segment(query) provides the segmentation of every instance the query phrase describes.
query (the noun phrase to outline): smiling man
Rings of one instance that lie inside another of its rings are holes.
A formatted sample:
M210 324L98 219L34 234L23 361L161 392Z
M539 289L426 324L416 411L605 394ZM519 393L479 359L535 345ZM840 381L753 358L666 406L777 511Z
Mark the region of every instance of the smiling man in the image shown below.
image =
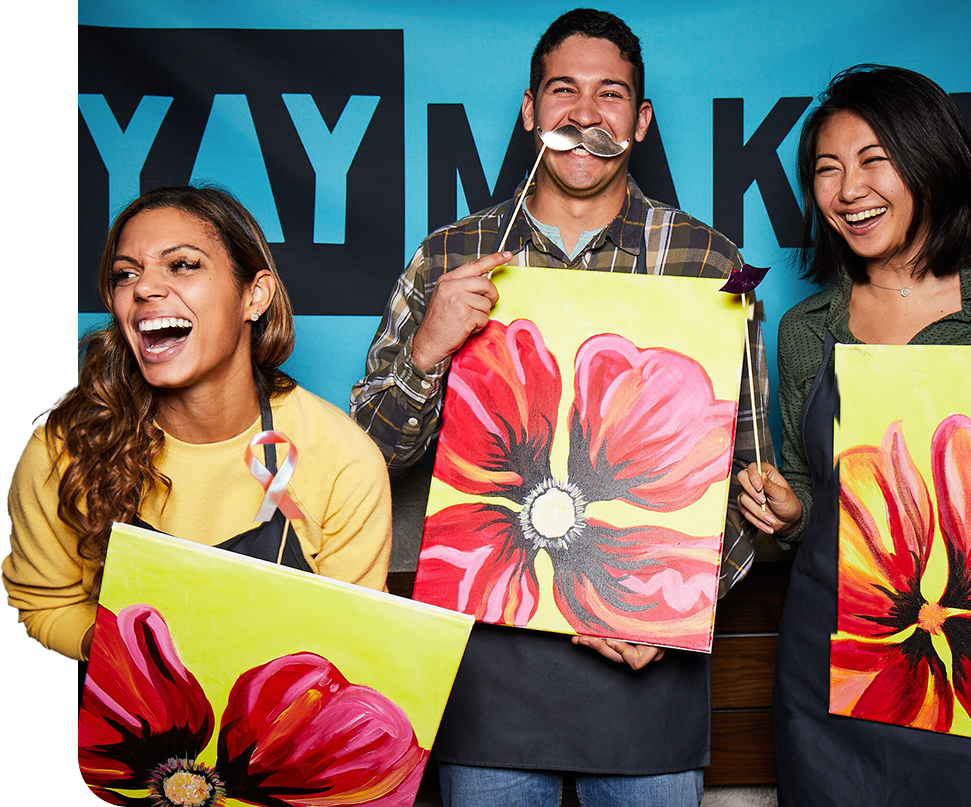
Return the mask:
M546 149L530 188L519 187L513 199L438 230L426 238L395 287L368 355L366 375L352 390L351 412L383 450L391 472L403 470L418 460L439 430L445 378L453 353L486 324L498 295L489 272L503 264L590 271L723 277L743 265L735 245L691 216L645 198L627 172L631 149L646 138L653 110L644 97L644 70L639 41L623 21L605 12L578 8L557 19L540 39L532 58L530 82L522 103L523 125L537 140L567 125L579 130L602 129L614 143L630 145L614 156L598 156L582 146ZM709 757L709 669L706 655L598 639L480 624L475 625L434 747L445 805L559 805L564 771L572 774L584 805L699 805L702 797L702 769ZM721 595L748 571L753 556L752 537L735 508L737 482L733 473L720 586ZM736 472L754 459L751 424L754 406L743 377L735 451ZM758 327L753 326L753 345L758 351L756 388L764 392L765 362ZM527 198L518 213L515 202L522 192ZM506 250L498 251L507 228Z

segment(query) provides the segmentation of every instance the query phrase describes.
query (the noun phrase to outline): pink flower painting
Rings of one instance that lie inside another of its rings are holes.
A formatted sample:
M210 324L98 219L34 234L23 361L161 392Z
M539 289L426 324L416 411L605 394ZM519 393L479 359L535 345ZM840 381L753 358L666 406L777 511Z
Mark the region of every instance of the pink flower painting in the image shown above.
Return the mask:
M401 708L376 690L350 683L330 661L314 653L301 652L277 658L243 673L232 688L221 719L214 764L202 761L215 729L214 710L198 680L181 662L163 617L149 605L130 605L116 615L99 605L96 641L90 661L79 720L79 765L83 778L93 792L107 803L132 807L219 807L229 800L266 807L322 807L326 805L372 805L376 807L404 807L413 803L428 752L420 747L409 720Z
M940 422L931 441L931 465L936 513L929 489L908 450L900 422L890 424L880 445L860 445L840 454L841 508L838 636L832 640L830 712L940 732L952 732L957 704L971 712L971 417L954 413ZM944 551L947 575L935 584L929 573L932 553Z
M651 524L650 513L674 513L699 501L712 485L729 479L737 402L717 399L705 367L687 355L661 347L640 348L618 334L604 333L587 338L575 352L571 397L565 400L560 365L534 322L520 318L507 325L493 320L452 359L433 481L459 494L462 500L427 515L415 586L416 599L474 615L480 621L526 627L536 613L542 595L535 565L541 552L552 562L554 605L574 632L697 649L709 647L720 554L721 522L713 534L693 536L673 527Z

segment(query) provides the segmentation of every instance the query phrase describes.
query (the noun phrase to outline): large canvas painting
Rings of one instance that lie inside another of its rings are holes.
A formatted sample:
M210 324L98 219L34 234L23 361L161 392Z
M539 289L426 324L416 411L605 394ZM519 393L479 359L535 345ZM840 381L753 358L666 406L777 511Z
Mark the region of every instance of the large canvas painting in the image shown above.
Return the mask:
M704 651L710 649L743 355L745 315L738 297L718 291L722 280L620 275L503 266L493 276L500 295L488 326L469 340L452 360L416 578L415 598L473 615L481 622L606 637Z
M834 455L839 457L840 492L838 632L831 641L831 713L971 737L971 416L971 347L909 346L837 346L836 368L841 400Z
M334 805L412 805L473 620L466 616L128 526L115 525L109 545L91 655L79 718L79 767L89 788L107 803L143 807L259 805L283 807Z

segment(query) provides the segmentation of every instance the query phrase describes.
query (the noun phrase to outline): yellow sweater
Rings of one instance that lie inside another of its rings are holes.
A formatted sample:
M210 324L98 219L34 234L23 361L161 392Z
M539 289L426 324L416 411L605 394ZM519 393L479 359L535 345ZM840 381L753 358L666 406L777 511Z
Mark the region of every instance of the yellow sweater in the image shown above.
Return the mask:
M391 545L391 503L388 477L383 456L368 436L339 409L299 387L272 405L274 428L292 439L298 450L298 462L286 490L306 517L290 523L311 569L324 576L380 590L385 588ZM9 604L17 608L29 634L47 647L76 659L82 659L82 639L95 620L96 605L88 599L97 566L80 558L77 549L78 536L57 517L57 491L60 473L51 474L52 460L42 426L36 428L15 471L8 500L12 524L11 553L1 564ZM244 463L244 453L250 439L261 430L258 418L247 432L215 444L186 444L167 435L158 468L172 480L172 492L162 508L164 491L155 491L142 502L139 516L159 531L213 546L256 526L253 520L265 493ZM277 446L278 465L284 460L286 445ZM263 462L263 447L256 447L253 454Z

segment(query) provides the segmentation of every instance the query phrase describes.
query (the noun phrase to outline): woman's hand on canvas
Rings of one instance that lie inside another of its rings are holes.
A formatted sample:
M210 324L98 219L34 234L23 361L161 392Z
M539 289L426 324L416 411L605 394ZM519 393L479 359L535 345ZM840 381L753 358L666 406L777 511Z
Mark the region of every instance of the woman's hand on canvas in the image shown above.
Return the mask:
M619 640L610 638L606 639L589 636L575 636L571 638L575 645L581 645L592 649L609 659L618 663L625 663L635 670L640 670L652 662L660 661L665 653L665 649L649 645L639 644L632 644Z
M739 510L747 520L766 533L782 536L792 533L798 526L802 518L803 510L802 504L778 469L768 463L762 463L760 476L757 464L753 463L737 475L742 488L737 498Z
M509 251L487 255L448 272L437 281L429 303L425 317L414 335L412 346L412 360L422 371L426 371L450 356L464 344L468 337L485 327L492 309L498 300L498 292L490 277L492 270L510 260L513 254Z

